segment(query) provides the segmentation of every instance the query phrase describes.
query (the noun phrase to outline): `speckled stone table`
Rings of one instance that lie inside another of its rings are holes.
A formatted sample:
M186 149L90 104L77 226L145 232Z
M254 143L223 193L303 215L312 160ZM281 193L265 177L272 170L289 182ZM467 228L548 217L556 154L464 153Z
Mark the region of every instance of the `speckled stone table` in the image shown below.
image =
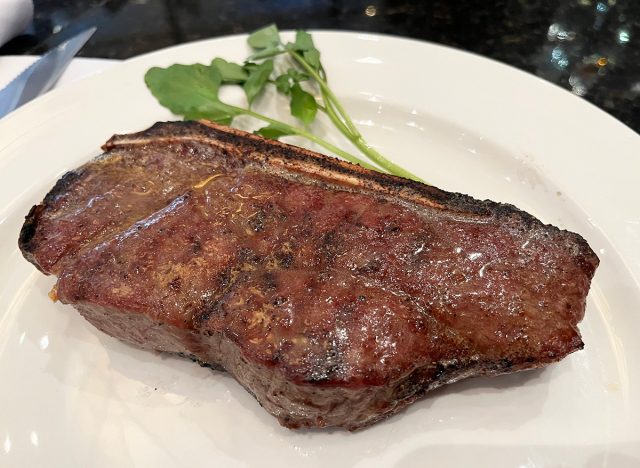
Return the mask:
M454 1L450 0L416 1L376 0L113 0L35 0L35 17L30 29L1 48L0 54L40 53L90 25L98 25L98 31L82 51L81 56L122 59L175 44L206 38L251 31L269 23L276 23L282 29L339 29L375 32L415 38L443 44L480 54L514 66L557 84L586 99L640 133L640 1L636 0L481 0Z

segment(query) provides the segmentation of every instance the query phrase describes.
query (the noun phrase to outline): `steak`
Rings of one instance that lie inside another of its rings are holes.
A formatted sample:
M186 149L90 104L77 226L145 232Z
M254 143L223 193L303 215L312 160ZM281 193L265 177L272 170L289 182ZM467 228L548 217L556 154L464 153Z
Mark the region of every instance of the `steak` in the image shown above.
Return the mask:
M183 355L208 366L228 371L283 425L290 428L339 426L355 431L397 412L436 387L475 375L491 375L536 368L552 363L584 347L577 325L583 317L587 293L599 259L581 236L545 224L515 207L448 192L416 182L378 173L306 150L207 122L159 123L141 133L113 136L104 146L105 153L63 177L27 216L18 241L23 255L41 271L58 277L51 296L73 306L100 331L139 347Z

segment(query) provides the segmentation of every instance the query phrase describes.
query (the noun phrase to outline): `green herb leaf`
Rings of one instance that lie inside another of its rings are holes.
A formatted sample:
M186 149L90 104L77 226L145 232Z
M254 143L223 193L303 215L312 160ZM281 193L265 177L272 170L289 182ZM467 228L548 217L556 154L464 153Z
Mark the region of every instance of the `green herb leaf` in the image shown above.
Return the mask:
M310 66L316 70L320 69L320 52L316 49L311 49L313 50L304 51L303 54L304 59L308 62Z
M292 46L298 51L307 51L314 50L315 48L311 35L305 31L299 29L296 33L296 38L295 42Z
M279 45L274 45L258 51L247 58L247 60L261 60L267 58L274 57L281 54L285 53L286 51L282 49Z
M309 93L303 90L299 84L295 83L291 88L291 98L290 107L292 115L298 118L306 125L310 124L315 118L318 108L314 97Z
M214 59L209 66L200 64L188 65L173 65L167 68L152 68L145 74L145 81L149 89L163 106L188 119L208 119L224 124L230 124L237 115L245 115L269 124L254 133L276 139L286 135L299 135L350 161L371 169L376 167L310 132L309 127L317 115L318 110L322 110L341 133L371 161L388 173L419 180L415 176L387 159L366 142L340 102L329 86L320 60L321 56L310 34L304 31L297 31L295 42L282 44L276 25L271 25L252 33L247 41L255 52L242 66L219 58ZM273 83L279 92L289 96L291 114L305 124L292 126L251 109L252 102L264 91L267 83ZM219 89L222 84L232 84L242 86L249 102L245 108L227 104L219 100ZM272 81L275 60L281 60L281 65L291 67ZM319 104L313 95L303 89L299 83L307 80L319 93ZM286 53L295 64L276 57Z
M248 43L252 48L257 49L263 49L280 43L279 31L275 23L256 31L250 35L248 39Z
M219 101L218 94L222 79L216 68L211 67L200 64L188 65L175 64L165 69L156 67L149 69L145 75L145 83L152 93L162 105L170 109L173 113L183 115L189 112L198 110L209 103Z
M253 101L263 90L273 70L273 60L267 60L262 63L254 67L249 70L249 76L243 86L247 98L250 106Z
M250 74L253 71L259 66L257 65L259 64L248 61L243 65L243 70Z
M292 84L299 83L303 81L307 81L310 76L294 68L289 68L287 72L277 77L275 81L275 84L279 92L285 94L289 94L291 89Z
M284 94L289 94L291 87L289 74L284 74L279 76L278 76L275 81L276 89L277 87L278 91Z
M294 68L290 68L287 70L287 74L294 82L298 82L305 81L309 79L309 75Z
M266 138L277 140L280 137L293 134L293 132L284 125L275 124L271 124L255 131L254 134L260 135Z
M190 111L184 114L185 120L199 120L204 119L213 121L223 125L230 125L232 122L234 117L240 114L240 113L230 109L221 102L217 102L210 105L205 105L196 110Z
M216 67L205 66L201 64L187 65L176 64L165 69L156 67L149 70L145 76L145 82L152 93L162 105L168 108L175 114L182 115L188 120L207 119L223 124L230 124L234 117L240 113L233 108L219 101L218 93L222 80L219 72Z
M212 61L211 66L217 69L221 77L223 83L243 83L248 77L248 73L244 70L242 66L225 60L221 58L216 58Z

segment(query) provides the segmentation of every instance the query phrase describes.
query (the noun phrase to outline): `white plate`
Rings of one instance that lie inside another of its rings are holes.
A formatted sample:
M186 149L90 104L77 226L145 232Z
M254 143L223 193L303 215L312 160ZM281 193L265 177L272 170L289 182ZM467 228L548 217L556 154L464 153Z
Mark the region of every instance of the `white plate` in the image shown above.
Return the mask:
M46 295L54 280L43 276L22 258L15 244L23 217L63 172L98 154L100 146L111 134L134 131L173 117L156 103L144 86L142 76L150 66L209 61L215 55L241 61L247 54L243 37L233 37L188 44L132 59L91 78L45 96L0 121L0 237L4 254L0 259L0 466L333 466L441 466L543 467L550 466L626 467L640 464L640 348L636 336L640 327L640 196L637 186L640 173L640 136L590 104L530 75L473 55L426 43L372 35L320 32L315 34L331 83L372 143L393 159L442 188L513 203L549 222L582 233L603 260L589 295L586 317L581 326L586 349L544 370L501 377L474 379L436 391L404 412L369 429L353 434L342 431L293 432L283 428L228 376L211 372L182 359L157 356L125 345L92 329L72 308L51 302Z

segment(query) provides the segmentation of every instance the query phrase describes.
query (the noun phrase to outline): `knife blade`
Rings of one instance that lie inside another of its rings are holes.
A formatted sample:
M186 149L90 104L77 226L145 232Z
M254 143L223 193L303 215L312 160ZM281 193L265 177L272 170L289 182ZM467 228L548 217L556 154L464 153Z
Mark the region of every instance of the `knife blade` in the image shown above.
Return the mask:
M0 118L49 90L56 82L73 58L95 32L97 28L93 27L80 33L52 49L24 70L5 87L0 92Z

